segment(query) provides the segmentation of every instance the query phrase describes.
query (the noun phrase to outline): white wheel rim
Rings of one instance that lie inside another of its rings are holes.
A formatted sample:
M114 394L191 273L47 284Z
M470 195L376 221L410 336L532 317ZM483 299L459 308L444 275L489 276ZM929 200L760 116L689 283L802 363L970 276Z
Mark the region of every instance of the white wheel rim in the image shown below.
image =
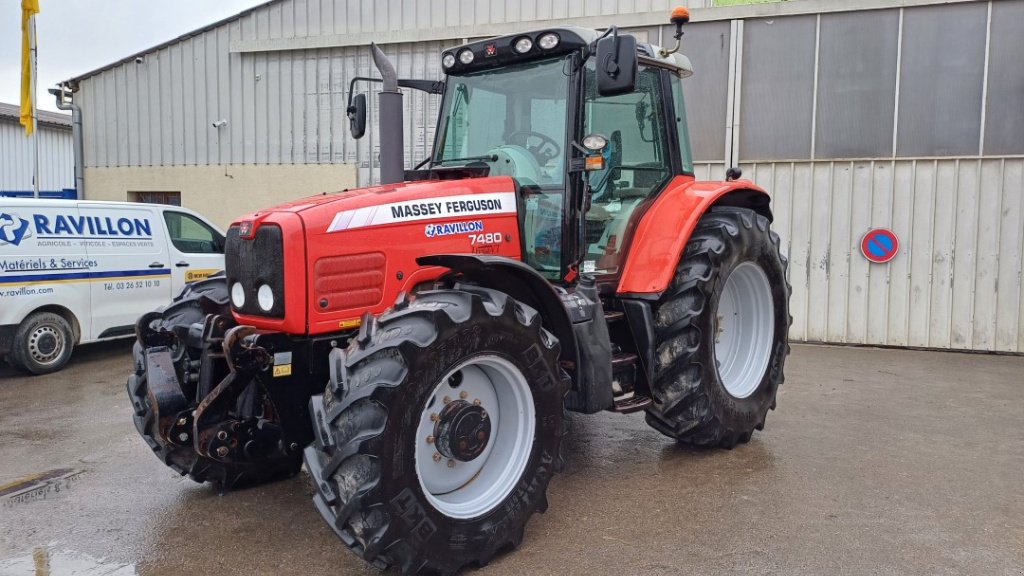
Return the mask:
M774 308L770 283L761 267L751 262L744 262L734 268L727 278L719 299L716 317L715 357L720 380L729 394L737 398L745 398L753 394L761 382L768 365L773 341Z
M65 345L63 334L53 326L47 325L37 327L29 336L28 341L28 350L30 355L35 362L41 365L49 365L54 363L59 359L63 352Z
M535 409L529 384L518 368L509 361L494 355L475 356L444 375L424 404L415 439L415 466L420 485L428 501L439 511L452 518L465 519L477 517L496 508L514 488L525 470L533 447L535 428ZM490 437L480 455L467 462L441 456L436 443L434 416L444 407L445 396L453 401L460 400L474 404L477 399L491 421ZM461 372L461 382L456 386L451 385L451 376Z

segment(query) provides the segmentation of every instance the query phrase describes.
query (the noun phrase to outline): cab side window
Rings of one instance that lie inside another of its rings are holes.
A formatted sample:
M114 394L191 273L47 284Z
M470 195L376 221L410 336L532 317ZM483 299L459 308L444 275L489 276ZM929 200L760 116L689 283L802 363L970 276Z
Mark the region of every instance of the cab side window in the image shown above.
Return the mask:
M666 128L676 119L666 117L664 104L667 96L663 91L662 75L668 73L657 68L640 66L635 90L630 93L606 97L598 95L591 70L592 60L588 65L587 75L584 134L596 133L605 136L609 143L604 152L606 169L599 171L589 172L587 176L591 194L591 202L586 217L587 254L583 263L583 271L599 274L615 274L620 271L623 257L622 248L627 235L631 216L645 200L662 188L672 175L672 161Z
M170 211L164 211L164 217L171 240L176 249L184 253L207 254L214 254L223 253L223 239L221 235L202 221L188 214Z

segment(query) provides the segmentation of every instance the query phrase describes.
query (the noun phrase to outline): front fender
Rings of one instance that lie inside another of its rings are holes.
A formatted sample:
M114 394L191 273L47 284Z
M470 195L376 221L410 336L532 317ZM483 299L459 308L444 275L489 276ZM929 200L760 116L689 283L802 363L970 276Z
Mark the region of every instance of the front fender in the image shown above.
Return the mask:
M472 283L504 292L516 300L533 307L540 312L545 326L561 343L563 357L575 363L577 359L577 345L572 323L558 294L549 282L534 269L520 261L501 256L473 254L440 254L416 258L419 266L442 266L450 269Z
M668 286L674 274L681 254L700 218L713 204L748 207L771 218L768 193L748 180L724 181L695 181L691 177L679 176L672 180L643 215L636 229L617 290L619 295L660 295Z

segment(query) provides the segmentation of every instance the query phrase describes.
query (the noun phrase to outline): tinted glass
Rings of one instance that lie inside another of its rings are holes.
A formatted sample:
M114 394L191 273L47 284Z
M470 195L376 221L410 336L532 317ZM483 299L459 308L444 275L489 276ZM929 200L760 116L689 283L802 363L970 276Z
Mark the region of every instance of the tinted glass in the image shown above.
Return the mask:
M663 106L666 100L661 79L665 73L659 69L641 67L637 77L636 89L633 93L601 98L596 92L589 69L584 134L599 133L610 141L605 153L605 169L588 173L592 195L590 208L586 217L586 255L582 271L600 274L613 274L619 271L622 250L631 216L644 200L663 186L671 174L667 127L675 125L675 118L666 118Z
M994 2L992 6L992 15L984 153L992 155L999 154L1024 154L1024 65L1020 64L1024 52L1024 2Z
M435 163L448 166L482 163L489 165L491 175L509 175L523 185L561 186L564 175L564 143L566 139L566 95L568 84L562 58L508 66L461 76L450 76L441 118L441 137Z
M744 23L741 117L741 124L739 128L740 156L744 161L780 159L805 159L810 157L813 98L814 63L816 19L813 15L793 17L749 20Z
M223 249L220 234L215 231L199 219L187 214L178 212L165 212L164 217L172 243L180 251L186 253L212 254L221 253Z
M865 158L888 157L892 155L892 136L895 105L895 87L899 17L898 10L875 11L825 14L821 16L819 47L819 68L815 152L815 158Z
M727 123L727 108L730 38L730 22L724 21L687 24L682 41L681 53L689 57L694 69L694 76L684 81L683 86L688 117L689 132L692 139L693 157L698 161L724 161L725 127ZM664 43L673 44L674 27L664 27Z
M977 155L979 148L987 9L987 3L966 3L962 4L906 9L904 13L897 154L901 156Z

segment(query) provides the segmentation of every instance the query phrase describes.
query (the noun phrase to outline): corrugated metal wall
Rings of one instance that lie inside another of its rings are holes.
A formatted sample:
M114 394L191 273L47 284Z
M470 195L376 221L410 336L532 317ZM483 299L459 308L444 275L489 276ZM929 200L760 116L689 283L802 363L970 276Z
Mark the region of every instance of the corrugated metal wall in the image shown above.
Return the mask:
M1024 293L1021 289L1024 181L1024 69L1017 64L1024 45L1024 0L955 1L906 0L901 9L873 0L834 3L796 0L775 5L712 9L697 13L684 38L684 50L693 61L698 75L684 84L699 175L721 178L726 162L741 164L749 176L774 194L778 229L792 258L794 340L1024 352ZM670 41L670 27L657 25L675 2L634 0L548 2L541 0L282 0L147 54L141 63L127 62L83 80L75 99L84 107L86 166L318 163L357 163L362 184L374 181L377 151L374 128L358 143L348 136L345 108L351 77L375 74L365 43L380 41L403 77L440 78L438 53L469 38L535 27L530 23L554 19L591 26L614 21L648 42ZM424 158L433 138L438 98L406 90L406 159L409 166ZM871 266L857 251L864 231L890 225L902 239L902 252L889 264ZM220 129L210 125L222 117L229 122Z
M285 0L252 10L240 18L180 40L135 60L123 63L83 79L75 99L82 106L86 167L349 162L360 164L363 183L370 175L370 161L377 156L372 129L361 142L349 138L345 113L349 80L355 76L376 76L366 45L350 45L353 35L420 30L439 31L444 40L386 44L384 48L402 76L441 79L439 55L444 48L462 43L466 38L448 36L452 28L473 27L480 35L487 26L543 20L657 12L662 18L673 3L668 0L622 0L551 2L543 0ZM421 158L432 139L438 98L407 90L407 160ZM262 43L305 38L331 38L318 44L339 44L322 48L266 50ZM229 121L221 128L211 125L220 118ZM639 29L639 36L648 37L648 29Z
M789 255L793 322L790 335L794 340L1011 352L1024 352L1024 276L1024 157L997 159L947 159L741 163L744 175L773 194L774 228L782 239L784 252ZM870 264L858 251L863 234L879 226L895 230L902 246L898 257L884 265ZM722 178L723 164L703 164L698 166L698 178Z
M33 172L34 144L31 138L26 138L22 127L17 121L0 121L0 192L16 191L20 192L33 190ZM75 188L74 171L73 145L71 128L58 128L40 124L38 133L40 138L40 191L58 191Z

